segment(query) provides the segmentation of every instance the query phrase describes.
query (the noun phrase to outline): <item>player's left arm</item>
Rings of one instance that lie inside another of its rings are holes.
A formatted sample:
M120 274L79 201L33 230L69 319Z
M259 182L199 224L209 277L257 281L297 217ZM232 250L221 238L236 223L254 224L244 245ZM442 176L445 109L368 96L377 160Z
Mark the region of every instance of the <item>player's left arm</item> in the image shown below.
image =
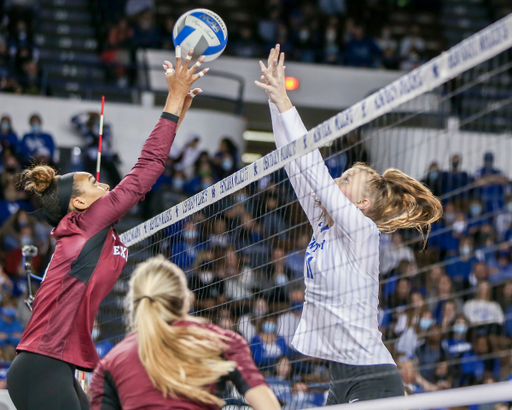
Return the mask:
M92 379L90 389L90 395L91 403L90 410L122 410L121 403L116 385L112 375L104 366L104 361L101 361L95 370Z

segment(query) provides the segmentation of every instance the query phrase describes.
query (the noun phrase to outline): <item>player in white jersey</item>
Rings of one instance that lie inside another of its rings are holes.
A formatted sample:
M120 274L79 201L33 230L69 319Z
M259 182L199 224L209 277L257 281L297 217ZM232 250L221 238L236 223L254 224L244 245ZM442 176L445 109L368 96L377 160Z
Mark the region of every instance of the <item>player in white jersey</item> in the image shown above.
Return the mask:
M441 202L424 185L396 169L389 169L381 176L367 165L357 164L335 180L331 177L319 151L316 150L288 164L285 168L300 203L313 229L313 237L306 251L304 274L306 293L302 316L292 343L294 348L305 355L329 361L331 370L331 385L327 404L345 403L403 395L404 387L392 356L384 345L378 325L379 283L379 232L392 232L400 228L428 229L442 214ZM279 45L270 52L268 69L262 62L262 82L255 83L269 94L273 130L278 148L302 137L308 132L288 97L284 85L284 53L279 54Z

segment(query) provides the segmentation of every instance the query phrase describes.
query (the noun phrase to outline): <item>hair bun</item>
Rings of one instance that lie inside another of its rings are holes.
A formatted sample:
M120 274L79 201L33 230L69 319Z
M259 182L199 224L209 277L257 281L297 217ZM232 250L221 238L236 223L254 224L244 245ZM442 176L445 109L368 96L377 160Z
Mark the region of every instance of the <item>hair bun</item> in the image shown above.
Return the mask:
M35 193L41 196L56 179L56 171L49 166L43 165L38 165L31 169L25 170L22 175L22 185L24 190L31 193Z

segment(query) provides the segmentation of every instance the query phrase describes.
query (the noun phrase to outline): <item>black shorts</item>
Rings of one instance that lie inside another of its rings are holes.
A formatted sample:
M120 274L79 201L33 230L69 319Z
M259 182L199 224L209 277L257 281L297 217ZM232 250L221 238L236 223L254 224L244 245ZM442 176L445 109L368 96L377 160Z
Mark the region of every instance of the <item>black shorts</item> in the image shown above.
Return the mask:
M363 366L350 365L334 362L330 362L330 369L331 379L329 393L326 405L349 403L404 395L404 385L399 372L396 366L390 364Z

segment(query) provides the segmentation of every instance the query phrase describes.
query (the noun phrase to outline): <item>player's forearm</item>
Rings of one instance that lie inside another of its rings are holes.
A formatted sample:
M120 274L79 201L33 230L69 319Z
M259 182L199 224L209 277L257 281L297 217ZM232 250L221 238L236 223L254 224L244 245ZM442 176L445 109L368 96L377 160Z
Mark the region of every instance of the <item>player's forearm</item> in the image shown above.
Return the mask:
M274 102L280 113L282 114L291 109L294 107L291 101L287 95L283 96L283 97L278 99Z
M177 116L181 118L184 105L184 100L186 95L181 95L180 93L176 93L170 92L167 97L166 103L163 111Z
M261 385L256 387L252 388L245 393L245 398L251 407L255 410L277 410L282 409L275 395L269 387L264 385Z

